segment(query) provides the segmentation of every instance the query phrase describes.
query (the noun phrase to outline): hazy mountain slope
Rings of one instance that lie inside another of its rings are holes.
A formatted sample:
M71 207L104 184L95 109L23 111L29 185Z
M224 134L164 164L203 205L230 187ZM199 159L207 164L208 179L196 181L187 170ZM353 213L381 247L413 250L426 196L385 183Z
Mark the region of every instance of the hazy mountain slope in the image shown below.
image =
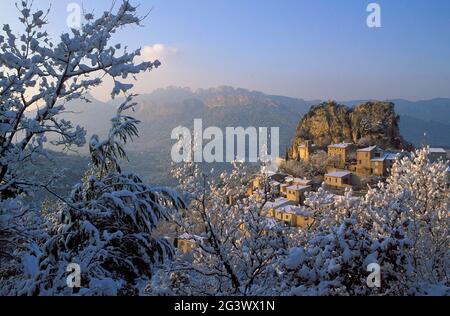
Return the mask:
M450 99L436 98L436 99L417 101L411 101L400 99L392 100L396 106L396 112L402 116L406 115L411 117L426 121L430 121L442 123L450 126ZM448 130L449 135L450 134L450 130Z
M103 137L108 131L111 124L110 123L111 118L115 115L117 109L118 101L113 101L109 103L104 103L88 95L87 98L92 101L89 103L81 100L77 100L69 102L65 105L65 112L59 117L72 122L74 126L79 125L83 127L88 131L88 140L92 134L97 134ZM50 138L55 137L55 135L50 135ZM85 150L80 152L87 152Z
M296 125L300 117L308 111L313 102L298 99L279 96L270 96L263 93L225 87L199 90L195 93L185 88L171 88L157 90L151 94L138 96L136 100L138 104L133 115L142 122L139 126L140 136L129 147L131 154L129 168L138 171L142 171L143 178L151 177L154 183L168 183L168 172L170 165L170 150L175 141L170 138L172 130L178 126L186 126L192 130L194 119L199 118L203 119L204 128L209 126L228 127L280 127L280 154L282 154L293 138ZM86 128L88 140L93 133L105 136L110 126L110 121L120 100L108 103L104 103L93 99L93 103L87 104L83 102L72 103L67 105L68 112L63 117ZM87 153L87 147L78 151Z
M445 124L440 122L434 121L429 121L423 120L407 115L402 115L400 121L400 129L403 135L406 135L408 140L409 141L417 146L425 144L432 146L450 148L450 123Z
M286 147L290 145L295 135L296 128L303 115L307 113L312 105L321 103L318 101L309 101L281 96L266 95L262 93L228 87L222 87L211 89L204 89L194 92L187 88L170 87L165 89L159 89L150 94L136 97L138 105L134 114L142 122L139 126L140 136L130 147L131 155L129 168L141 172L143 177L157 183L168 183L167 171L170 165L170 150L175 141L169 138L174 127L181 125L192 129L194 118L203 118L204 127L215 126L223 128L228 126L237 127L262 126L267 127L276 126L280 127L280 152L283 156ZM423 134L427 133L426 142L432 145L450 146L450 99L436 99L432 100L413 102L402 100L394 100L395 110L400 116L400 132L404 139L416 145L423 144ZM88 132L88 140L93 133L105 135L109 129L110 121L120 100L104 103L91 98L94 103L88 104L79 101L67 105L68 112L64 117L85 127ZM352 106L364 101L348 101L339 103Z
M21 170L22 174L28 178L33 179L38 183L47 185L51 190L59 196L65 198L75 184L79 183L81 179L88 167L89 161L86 156L70 154L71 155L50 151L48 157L38 157L32 164L28 164ZM54 195L50 195L46 190L41 189L34 192L33 203L39 206L45 197L52 201L56 201L60 202ZM49 179L53 179L52 183L48 183Z
M192 129L194 119L199 118L203 120L204 127L217 126L221 128L242 126L269 127L275 126L280 127L280 142L283 150L289 144L299 118L308 111L313 102L284 97L270 96L257 92L252 92L241 89L234 89L226 87L216 89L200 90L194 94L189 94L184 89L170 88L165 91L157 90L157 96L151 95L140 96L138 100L139 104L136 110L137 117L142 121L140 126L141 136L133 146L137 150L142 151L154 148L171 146L174 141L170 139L171 130L180 125ZM151 137L151 143L147 135ZM164 99L164 94L168 95Z

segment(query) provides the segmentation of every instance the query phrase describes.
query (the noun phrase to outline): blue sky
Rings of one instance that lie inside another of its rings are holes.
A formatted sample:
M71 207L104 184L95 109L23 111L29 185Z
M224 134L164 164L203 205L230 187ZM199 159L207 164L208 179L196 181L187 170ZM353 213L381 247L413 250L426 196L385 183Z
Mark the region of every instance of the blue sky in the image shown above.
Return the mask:
M136 27L122 31L115 39L132 47L147 47L146 53L151 57L156 56L162 60L164 67L142 78L136 86L137 92L149 92L156 88L172 85L196 88L229 85L276 94L312 99L336 99L340 100L374 98L381 99L404 98L415 100L438 97L450 97L450 0L396 0L376 1L354 0L142 0L135 0L141 3L141 12L153 9L143 28ZM57 35L66 28L66 4L77 1L64 1L35 0L35 5L45 7L52 2L50 32ZM371 1L381 5L382 28L368 28L366 24L366 7ZM0 13L1 22L13 22L15 13L12 1L7 4L2 1L3 9ZM111 0L85 1L84 6L100 13L111 4ZM99 91L98 96L107 92Z

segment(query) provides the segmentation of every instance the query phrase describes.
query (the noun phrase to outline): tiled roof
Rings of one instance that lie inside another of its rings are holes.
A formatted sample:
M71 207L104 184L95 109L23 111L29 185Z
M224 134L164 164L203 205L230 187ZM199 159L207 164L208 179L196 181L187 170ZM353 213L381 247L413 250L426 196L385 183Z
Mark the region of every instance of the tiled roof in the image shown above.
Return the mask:
M293 185L286 188L289 190L302 190L312 187L308 185L307 186L301 185L300 185Z
M274 200L276 201L271 201L266 203L264 206L265 209L270 209L274 208L275 209L279 208L288 204L292 204L292 201L289 200L285 198L278 198Z
M278 209L277 211L285 213L293 214L302 216L309 217L313 215L311 212L301 208L297 206L292 205L288 205Z
M376 146L371 146L366 148L360 149L357 151L364 152L368 152L372 151L378 147Z
M393 153L387 152L389 153L385 153L382 157L376 158L371 159L371 161L383 161L387 159L388 160L395 160L401 156L401 154L399 153Z
M345 171L336 171L338 172L334 172L326 174L325 175L325 176L341 178L347 176L351 174L351 172Z
M401 157L401 154L399 153L387 153L386 155L386 159L391 160L396 160L396 159Z
M442 148L429 148L429 152L432 153L446 153L446 151Z

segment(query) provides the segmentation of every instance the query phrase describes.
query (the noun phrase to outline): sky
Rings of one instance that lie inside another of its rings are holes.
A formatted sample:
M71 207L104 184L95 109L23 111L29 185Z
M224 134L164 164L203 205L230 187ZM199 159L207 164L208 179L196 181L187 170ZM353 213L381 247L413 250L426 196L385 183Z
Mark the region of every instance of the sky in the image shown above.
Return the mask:
M274 94L309 99L333 99L340 100L363 99L388 99L403 98L411 100L450 97L450 0L387 0L381 1L343 0L135 0L131 3L140 3L139 11L144 15L151 10L142 27L132 27L119 32L113 40L133 48L143 47L143 58L150 60L157 58L163 63L163 67L153 72L140 76L134 92L145 93L168 86L186 86L195 89L227 85ZM67 29L67 4L80 3L87 10L99 14L111 6L111 0L102 0L81 2L66 0L35 0L35 7L46 8L51 4L49 32L56 37ZM1 0L0 21L15 26L17 17L14 1ZM366 21L368 16L367 5L372 2L379 4L381 9L381 28L368 28ZM94 92L94 96L107 100L111 87L107 82L103 87Z

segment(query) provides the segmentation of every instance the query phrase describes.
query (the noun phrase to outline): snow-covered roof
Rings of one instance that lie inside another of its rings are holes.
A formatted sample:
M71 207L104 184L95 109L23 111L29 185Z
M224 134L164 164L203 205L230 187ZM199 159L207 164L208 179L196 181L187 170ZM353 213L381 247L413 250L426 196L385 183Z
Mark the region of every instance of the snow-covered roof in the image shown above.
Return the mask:
M443 153L447 154L446 153L445 149L441 148L429 148L429 152L432 153Z
M285 213L293 214L308 217L312 215L312 213L311 212L294 205L288 205L277 209L277 211Z
M371 161L378 161L391 160L395 160L402 156L401 155L400 153L396 153L388 152L389 153L385 153L382 157L376 158L371 159Z
M312 186L306 185L292 185L286 188L289 190L304 190L311 187Z
M294 177L290 176L288 177L286 177L285 180L286 182L290 182L294 181Z
M280 182L275 181L271 181L271 185L276 186L280 185Z
M349 143L340 143L338 144L332 144L327 147L329 148L347 148L353 144Z
M285 184L281 184L280 187L284 187L282 188L290 186L290 184L284 183Z
M276 209L292 203L293 202L287 199L288 198L281 197L276 199L274 200L276 201L271 201L267 202L264 206L265 209Z
M357 151L364 152L370 152L376 149L377 148L376 144L375 146L371 146L366 148L360 149Z
M386 159L389 160L395 160L401 157L401 154L399 153L387 153L386 155Z
M332 177L340 178L345 177L352 174L350 173L352 172L344 171L338 171L334 172L325 174L325 176Z
M276 211L286 213L291 213L291 212L293 205L285 205L287 206L283 206L276 209Z

